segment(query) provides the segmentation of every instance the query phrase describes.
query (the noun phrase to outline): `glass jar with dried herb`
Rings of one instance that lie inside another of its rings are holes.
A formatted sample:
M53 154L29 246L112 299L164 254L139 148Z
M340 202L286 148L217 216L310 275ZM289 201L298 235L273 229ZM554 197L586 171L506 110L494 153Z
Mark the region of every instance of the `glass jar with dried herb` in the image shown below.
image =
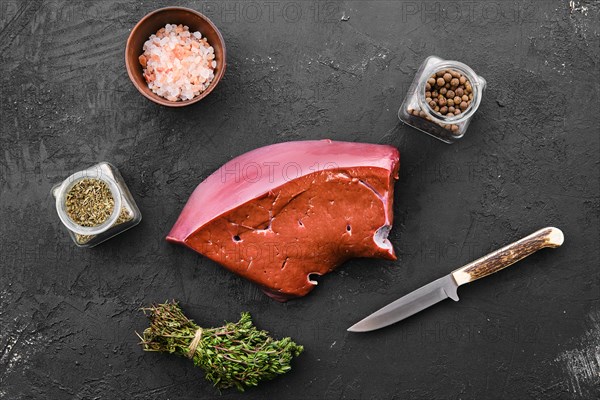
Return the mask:
M83 247L92 247L138 224L141 220L141 214L130 192L118 170L111 163L103 162L74 174L61 183L53 187L52 193L55 198L57 212L61 221L65 226L76 245Z
M399 110L398 118L407 124L438 139L450 144L463 137L472 119L480 104L487 80L476 74L469 66L457 61L445 60L435 56L430 56L421 65Z

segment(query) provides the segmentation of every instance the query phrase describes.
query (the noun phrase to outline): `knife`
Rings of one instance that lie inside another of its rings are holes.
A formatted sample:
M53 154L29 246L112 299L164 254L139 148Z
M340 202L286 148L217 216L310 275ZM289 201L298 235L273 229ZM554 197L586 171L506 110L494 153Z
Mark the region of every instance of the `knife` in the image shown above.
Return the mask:
M477 280L501 270L546 247L556 248L562 245L564 241L564 235L560 229L553 227L546 227L534 233L455 270L449 274L426 285L406 295L375 312L347 329L352 332L367 332L382 328L400 321L413 315L447 298L457 301L459 300L457 293L458 286Z

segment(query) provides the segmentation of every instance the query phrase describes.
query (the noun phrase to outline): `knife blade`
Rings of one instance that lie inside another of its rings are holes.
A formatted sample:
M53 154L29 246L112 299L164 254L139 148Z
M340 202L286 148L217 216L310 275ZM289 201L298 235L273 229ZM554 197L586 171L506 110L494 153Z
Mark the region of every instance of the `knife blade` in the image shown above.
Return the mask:
M450 297L454 300L458 301L457 289L458 285L450 273L449 274L415 290L375 312L349 328L348 331L355 332L365 332L375 330L393 324L417 313L422 310Z
M447 298L459 301L457 293L458 286L465 284L492 274L517 262L543 248L549 247L553 248L561 246L564 241L564 234L559 228L548 227L539 230L524 238L508 245L453 271L449 274L430 283L412 292L389 304L348 328L352 332L367 332L388 326L411 316Z

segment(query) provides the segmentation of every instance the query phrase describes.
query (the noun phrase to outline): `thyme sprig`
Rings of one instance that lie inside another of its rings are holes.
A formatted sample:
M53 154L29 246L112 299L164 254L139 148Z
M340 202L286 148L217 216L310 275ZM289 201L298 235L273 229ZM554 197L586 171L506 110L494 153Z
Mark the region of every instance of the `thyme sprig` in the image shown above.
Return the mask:
M292 341L289 337L279 340L274 340L267 331L257 329L253 324L249 313L242 313L239 321L235 323L230 322L221 327L205 329L201 328L185 316L177 303L173 301L141 309L150 321L150 325L140 337L142 346L145 351L167 352L191 358L195 365L204 369L206 379L210 381L219 389L234 387L243 392L247 388L255 386L262 380L270 380L291 370L291 359L303 352L303 347ZM195 350L190 347L195 336L197 345Z

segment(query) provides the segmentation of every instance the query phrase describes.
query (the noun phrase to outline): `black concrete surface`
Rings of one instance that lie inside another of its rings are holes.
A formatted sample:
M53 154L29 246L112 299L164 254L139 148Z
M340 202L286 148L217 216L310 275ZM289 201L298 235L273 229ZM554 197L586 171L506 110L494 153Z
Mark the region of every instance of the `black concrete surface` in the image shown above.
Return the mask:
M591 1L440 2L342 1L52 1L0 0L0 119L0 399L42 399L591 399L600 396L599 221L599 5ZM163 239L195 186L224 162L256 147L289 140L323 138L393 144L402 151L401 174L394 205L395 221L391 236L399 261L353 260L324 278L308 297L282 304L269 300L259 289L188 249L169 244ZM291 336L307 348L294 363L292 373L242 394L229 390L220 395L186 359L141 352L136 335L147 324L138 307L175 298L200 325L214 326L250 310L258 326L278 336ZM227 44L229 69L215 92L194 107L176 110L158 107L140 96L125 73L124 50L129 30L146 13L165 5L185 5L203 12L219 26ZM449 146L399 123L396 112L419 64L431 54L466 62L490 83L477 116L462 142ZM49 189L71 173L105 159L117 165L144 213L141 225L91 250L75 248L58 220ZM349 334L346 328L375 309L483 254L549 224L562 228L567 238L563 248L543 251L508 269L459 290L460 302L447 301L402 323L370 334Z

